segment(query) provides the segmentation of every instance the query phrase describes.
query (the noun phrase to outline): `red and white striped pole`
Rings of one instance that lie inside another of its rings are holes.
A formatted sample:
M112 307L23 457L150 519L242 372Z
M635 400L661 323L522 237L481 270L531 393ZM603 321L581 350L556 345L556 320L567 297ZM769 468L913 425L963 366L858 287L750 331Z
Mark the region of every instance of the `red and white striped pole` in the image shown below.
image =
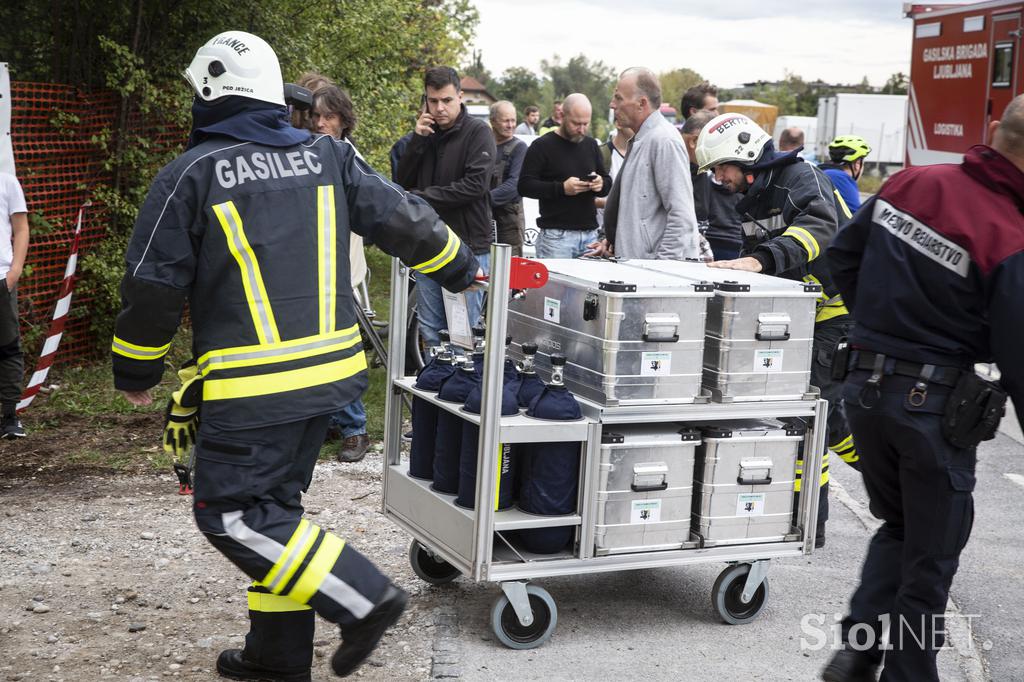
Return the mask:
M47 339L43 347L37 367L30 380L17 407L17 411L21 412L30 405L42 386L55 359L70 308L75 281L80 236L85 208L92 205L87 200L79 211L70 254L64 277L59 289L58 297Z

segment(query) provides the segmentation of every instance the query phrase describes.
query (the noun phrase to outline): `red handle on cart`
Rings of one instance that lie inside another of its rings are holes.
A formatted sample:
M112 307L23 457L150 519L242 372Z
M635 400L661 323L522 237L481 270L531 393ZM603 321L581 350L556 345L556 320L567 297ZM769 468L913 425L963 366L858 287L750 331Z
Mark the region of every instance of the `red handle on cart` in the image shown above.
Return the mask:
M512 257L510 265L510 289L518 290L543 287L547 283L549 276L549 271L540 261L518 257ZM477 275L474 280L480 282L489 282L489 275Z

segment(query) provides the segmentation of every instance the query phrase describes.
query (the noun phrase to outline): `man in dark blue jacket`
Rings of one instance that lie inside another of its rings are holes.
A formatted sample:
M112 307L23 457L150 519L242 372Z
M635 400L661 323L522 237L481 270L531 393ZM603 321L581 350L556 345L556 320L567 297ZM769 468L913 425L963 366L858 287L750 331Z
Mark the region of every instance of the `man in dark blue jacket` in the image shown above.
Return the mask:
M1014 399L1018 421L1024 423L1024 324L1024 120L1024 95L1008 106L1001 122L993 122L993 145L971 147L960 165L948 164L908 169L892 177L837 235L827 253L833 277L855 321L843 397L857 446L872 513L884 522L871 541L861 577L842 627L845 646L824 669L823 679L833 682L873 680L883 652L879 648L884 623L890 627L881 680L938 681L935 658L944 641L943 615L959 557L972 529L977 441L993 435L1002 411L1000 389L975 379L973 364L994 360L1000 368L1002 389Z
M248 595L250 626L244 649L227 649L217 660L218 673L235 679L309 681L316 613L341 627L342 643L332 658L332 670L343 676L354 672L404 610L407 595L346 541L304 518L301 497L311 480L330 415L362 393L368 379L350 286L348 247L350 228L454 292L469 287L479 267L469 248L422 201L414 201L367 166L350 143L292 128L288 119L279 64L272 48L256 35L229 30L201 47L185 73L196 94L189 150L159 171L141 208L126 254L127 268L121 287L123 307L116 321L112 357L115 385L133 405L149 405L185 303L189 303L196 363L180 373L185 382L169 407L168 440L175 450L188 450L199 414L193 516L208 540L254 581Z

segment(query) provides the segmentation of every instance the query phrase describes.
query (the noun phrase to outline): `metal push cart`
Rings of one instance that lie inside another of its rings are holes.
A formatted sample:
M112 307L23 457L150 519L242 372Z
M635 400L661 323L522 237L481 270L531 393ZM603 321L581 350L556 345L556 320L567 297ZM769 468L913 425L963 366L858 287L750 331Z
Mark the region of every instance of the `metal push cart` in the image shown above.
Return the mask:
M714 562L729 564L716 580L711 597L718 614L729 624L750 622L762 610L768 595L767 571L769 559L811 554L815 540L818 485L808 485L800 496L794 524L782 541L700 547L700 542L686 543L682 549L601 555L595 553L596 482L598 478L602 426L613 424L712 422L725 420L799 417L810 425L803 439L804 472L818 472L825 443L826 402L809 393L803 400L618 407L605 407L578 397L585 417L577 421L559 422L535 420L524 415L500 416L508 304L510 299L511 247L492 245L481 414L466 414L459 405L438 400L435 394L415 389L415 377L405 377L402 362L389 362L389 388L386 400L383 486L383 513L412 536L409 557L414 572L430 584L445 584L463 575L475 581L499 582L502 592L493 606L491 624L499 641L512 648L524 649L539 646L551 636L557 621L557 608L548 591L528 581L547 577ZM403 394L412 394L479 426L479 454L474 511L456 506L454 496L437 493L424 481L408 476L408 465L400 459ZM497 481L499 444L556 442L581 442L580 491L576 513L551 517L530 515L516 509L496 511L493 504ZM577 526L572 548L555 555L534 555L517 548L505 535L509 530ZM404 357L408 269L395 258L392 268L390 358Z

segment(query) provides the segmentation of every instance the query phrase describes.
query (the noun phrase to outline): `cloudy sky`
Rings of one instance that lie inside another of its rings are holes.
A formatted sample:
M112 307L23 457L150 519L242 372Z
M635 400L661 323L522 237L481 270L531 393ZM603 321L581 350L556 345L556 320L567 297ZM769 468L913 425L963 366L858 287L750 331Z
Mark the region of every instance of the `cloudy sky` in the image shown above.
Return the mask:
M908 72L912 22L902 17L901 0L864 0L801 2L797 0L545 0L475 0L480 14L476 48L482 50L484 65L497 75L510 66L525 66L539 71L540 60L559 54L564 60L581 53L619 69L638 64L660 71L683 67L694 69L719 86L728 87L755 80L778 80L788 70L810 80L818 78L831 82L857 83L866 75L872 84L881 86L894 71Z

